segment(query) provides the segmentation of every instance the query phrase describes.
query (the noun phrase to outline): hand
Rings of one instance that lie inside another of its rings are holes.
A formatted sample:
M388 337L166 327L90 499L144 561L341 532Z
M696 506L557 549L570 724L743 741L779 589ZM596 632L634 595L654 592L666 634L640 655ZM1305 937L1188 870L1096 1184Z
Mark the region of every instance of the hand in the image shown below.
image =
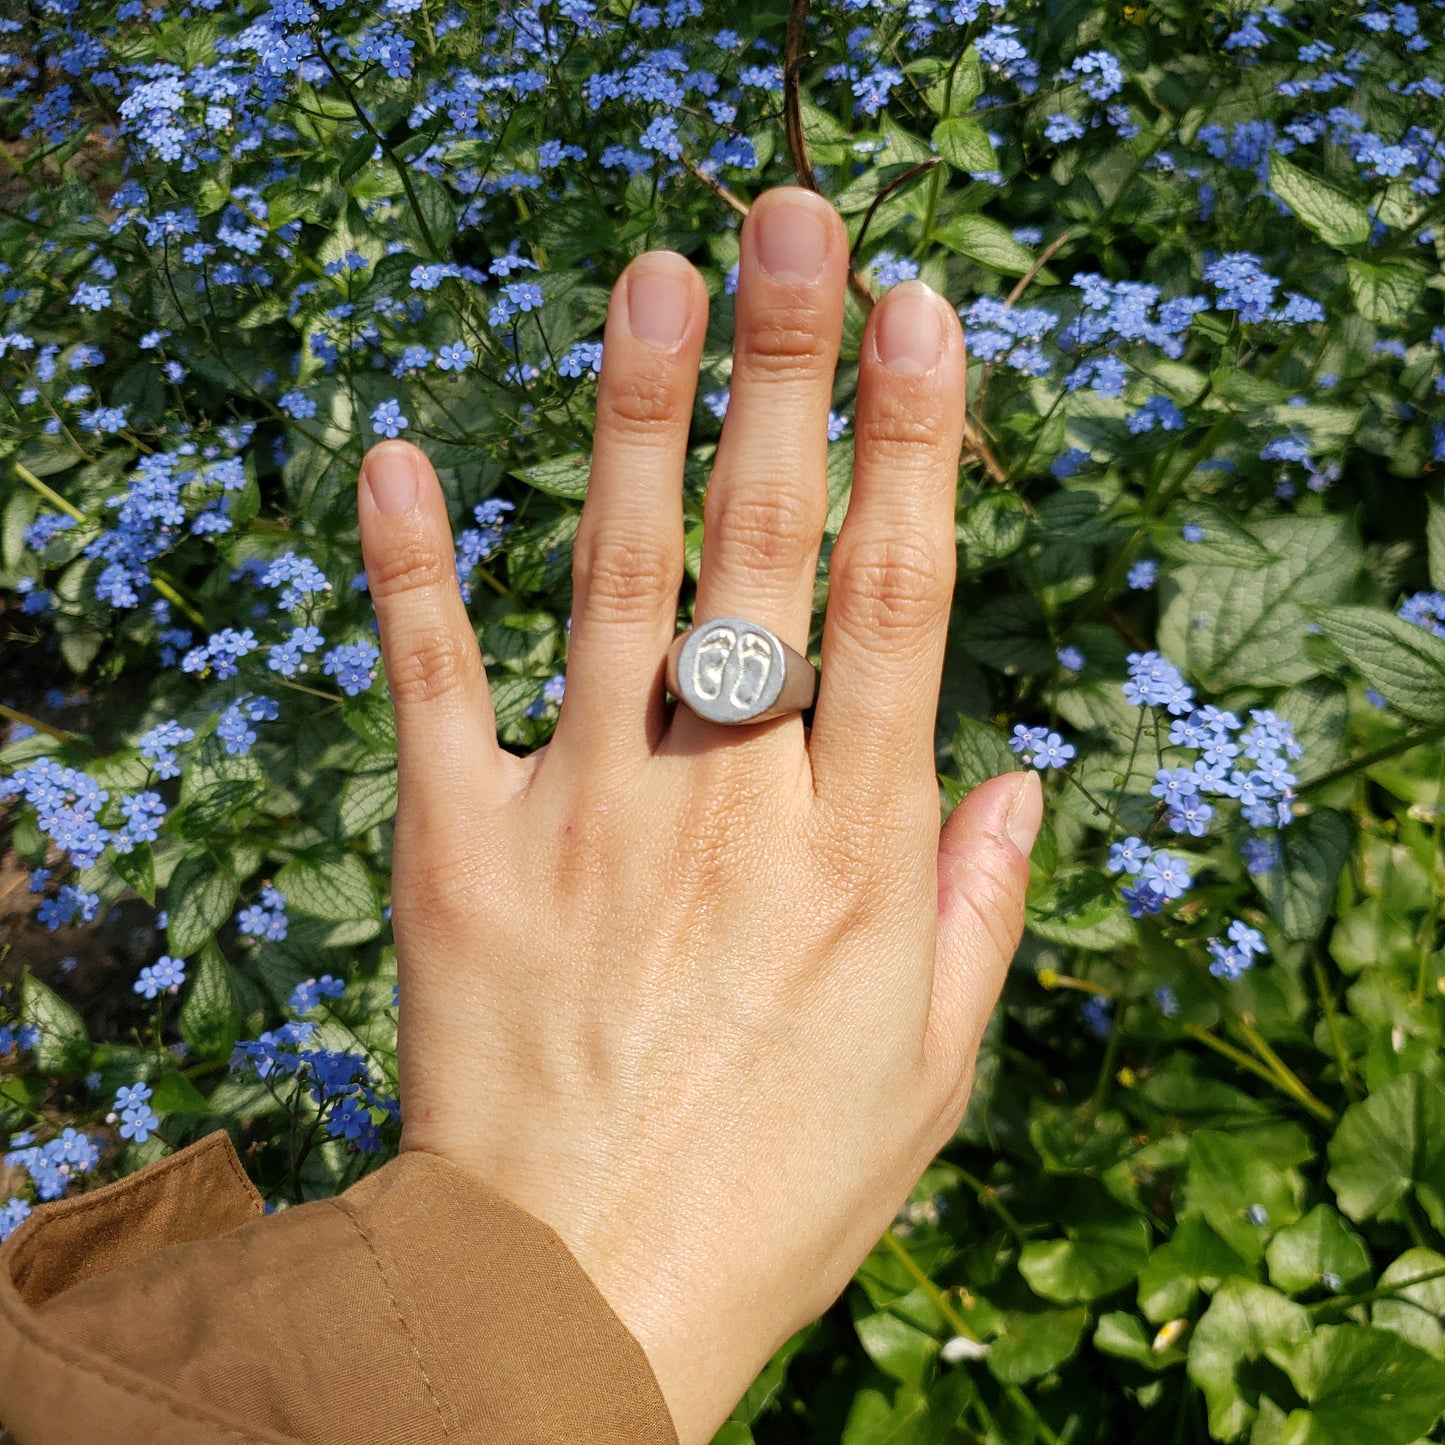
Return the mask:
M455 582L447 509L422 452L402 442L380 443L364 459L359 501L364 552L397 719L400 779L393 900L400 983L401 1148L430 1150L464 1168L555 1229L647 1354L685 1445L709 1440L773 1350L835 1300L963 1115L980 1037L1016 945L1041 796L1035 773L1011 773L976 788L941 827L933 735L955 568L955 487L966 403L964 343L955 312L920 282L899 285L872 311L861 347L853 493L835 546L812 733L797 714L735 728L713 724L664 699L664 670L683 574L681 477L708 310L703 281L681 255L656 251L633 260L614 288L606 324L591 476L575 548L566 692L552 742L524 758L499 747L483 664ZM826 504L825 431L843 316L848 244L838 213L812 193L785 188L760 196L743 228L730 404L708 492L696 618L741 614L805 653Z

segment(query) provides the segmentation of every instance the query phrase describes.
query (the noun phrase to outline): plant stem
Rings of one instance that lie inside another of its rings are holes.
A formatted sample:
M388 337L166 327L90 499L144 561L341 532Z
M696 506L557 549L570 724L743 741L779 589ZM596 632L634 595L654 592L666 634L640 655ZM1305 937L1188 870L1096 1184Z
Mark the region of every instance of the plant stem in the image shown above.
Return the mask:
M81 736L55 727L33 716L0 703L0 717L32 728L37 732L50 736L61 742L82 742Z
M1415 995L1417 1003L1423 1003L1426 993L1429 962L1438 937L1441 914L1441 890L1435 877L1431 876L1431 906L1419 940L1419 960ZM1442 866L1441 845L1445 830L1442 826L1442 813L1445 809L1445 752L1443 750L1437 776L1436 798L1432 822L1431 875L1438 875Z
M1354 1062L1345 1048L1334 999L1318 951L1312 949L1311 956L1312 971L1320 994L1322 1011L1324 1015L1341 1075L1342 1083L1353 1101L1362 1097L1357 1078Z
M997 1189L955 1164L955 1169L961 1181L974 1192L982 1205L996 1213L1010 1234L1021 1244L1026 1241L1026 1234L1021 1224L999 1198Z
M1445 721L1405 736L1375 750L1352 759L1300 784L1296 791L1297 796L1302 796L1373 765L1411 750L1415 747L1437 741L1445 736Z
M1324 1122L1333 1123L1337 1117L1335 1112L1313 1095L1281 1058L1249 1019L1241 1016L1235 1020L1236 1026L1268 1068L1273 1071L1282 1088Z
M50 487L21 463L15 460L12 464L18 476L24 482L45 499L78 523L83 524L87 521L86 515Z

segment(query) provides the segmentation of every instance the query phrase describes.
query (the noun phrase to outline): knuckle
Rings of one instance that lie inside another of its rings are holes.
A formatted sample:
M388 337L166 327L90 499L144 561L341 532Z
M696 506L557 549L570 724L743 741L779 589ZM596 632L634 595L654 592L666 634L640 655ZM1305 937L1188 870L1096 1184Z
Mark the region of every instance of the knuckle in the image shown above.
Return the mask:
M603 404L600 408L602 423L624 434L652 437L677 421L681 410L678 386L672 376L636 366L623 376L610 378Z
M366 569L368 586L373 597L385 600L455 585L455 564L452 556L432 547L413 542L387 551Z
M931 1091L934 1103L933 1134L942 1141L933 1152L955 1134L967 1111L968 1101L972 1095L978 1050L972 1045L959 1042L941 1051L942 1057L934 1066Z
M405 886L394 889L394 913L402 916L396 920L404 926L440 938L471 932L487 926L486 911L488 903L499 894L497 877L479 853L455 854L433 848L426 862L419 867L405 869ZM409 850L408 856L414 858L417 850Z
M388 668L388 682L395 703L402 706L426 703L463 691L477 682L480 672L480 654L474 638L461 638L444 629L431 630L422 628L406 642Z
M881 396L875 392L867 406L860 406L856 420L856 442L861 452L888 460L908 459L908 464L916 467L920 458L942 453L946 443L951 444L939 399L921 388L911 390L886 390Z
M707 507L712 515L705 519L705 534L710 536L721 554L736 560L740 567L748 568L756 564L795 566L800 559L810 555L821 533L824 520L821 498L806 496L791 487L749 485Z
M918 632L948 610L951 604L956 563L951 553L942 554L913 541L897 537L873 537L866 541L841 542L834 549L830 570L830 606L835 595L841 604L840 622L849 631L870 635Z
M624 613L651 612L675 599L681 582L681 547L669 547L660 540L639 532L625 533L611 531L591 532L585 529L578 536L573 555L573 581L575 598L590 611Z
M821 333L816 309L805 301L783 300L759 306L750 312L739 334L738 355L743 365L773 377L797 376L812 379L825 369L832 370L837 351Z
M975 941L975 952L986 956L977 960L980 969L987 964L989 952L997 960L1011 959L1018 948L1024 926L1024 902L1022 886L999 871L975 874L970 889L955 894L954 906L966 916L968 932ZM1007 868L1005 860L999 860Z

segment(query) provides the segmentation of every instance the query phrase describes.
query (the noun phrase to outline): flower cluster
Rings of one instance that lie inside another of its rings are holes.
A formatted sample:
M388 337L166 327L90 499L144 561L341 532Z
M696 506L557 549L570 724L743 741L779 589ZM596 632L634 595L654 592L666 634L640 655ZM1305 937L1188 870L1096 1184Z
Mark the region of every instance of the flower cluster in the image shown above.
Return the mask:
M1149 793L1158 801L1162 821L1175 835L1204 838L1221 799L1236 803L1241 820L1257 833L1240 843L1241 854L1252 872L1265 872L1278 861L1278 844L1269 832L1286 826L1294 819L1294 764L1304 753L1289 723L1270 709L1251 709L1247 724L1232 712L1196 703L1193 691L1172 663L1153 652L1131 654L1124 694L1130 703L1143 709L1163 709L1170 715L1167 743L1176 759L1157 768ZM1134 881L1121 891L1131 916L1140 917L1159 912L1165 903L1181 897L1194 883L1188 860L1132 835L1111 845L1107 868ZM1230 931L1230 943L1214 951L1219 976L1235 977L1263 947L1254 934L1238 935L1243 923Z
M1437 637L1445 638L1445 592L1431 591L1413 594L1402 602L1396 613L1403 620L1427 629Z
M323 998L341 998L345 990L345 983L329 974L324 974L319 978L312 977L295 986L289 998L288 1005L291 1011L298 1014L308 1013L319 1006Z
M1015 726L1009 745L1014 752L1022 756L1023 760L1041 771L1064 768L1076 755L1076 746L1066 742L1060 734L1041 726L1031 727L1020 724Z
M330 1138L344 1140L355 1152L374 1153L382 1147L381 1128L384 1123L401 1121L398 1101L376 1085L373 1062L365 1055L310 1046L317 1028L309 1022L288 1022L276 1030L263 1032L257 1039L237 1042L229 1066L234 1073L249 1073L269 1083L288 1076L304 1087Z
M243 907L236 916L236 927L242 935L273 941L281 941L286 938L288 929L286 910L286 895L269 884L262 887L258 902Z
M19 795L35 810L37 825L79 870L94 865L111 841L110 830L100 825L97 818L111 793L81 770L55 762L45 755L22 767L9 777L0 778L0 801Z
M263 696L253 696L248 694L228 705L221 714L216 727L216 734L222 741L228 754L247 757L259 737L250 723L273 721L279 716L279 706L273 699Z
M349 696L354 696L370 687L376 676L376 665L380 658L380 650L367 639L358 642L339 645L324 654L322 671L327 675L335 678L338 686Z
M506 499L493 497L473 507L473 516L477 526L463 529L455 537L456 567L458 581L464 600L471 602L471 577L476 568L495 554L512 528L512 524L505 519L505 513L514 510L514 504Z
M163 954L154 964L142 967L133 987L134 992L141 994L148 1000L154 1000L161 992L177 993L187 977L184 960Z
M143 1081L133 1085L120 1087L116 1091L112 1112L108 1117L108 1122L115 1122L119 1113L119 1132L122 1138L132 1140L138 1144L143 1143L159 1128L159 1120L148 1101L153 1097L153 1091Z
M41 1145L34 1144L34 1134L27 1133L14 1136L11 1141L11 1149L0 1158L6 1168L23 1168L28 1173L38 1199L43 1202L59 1199L74 1179L91 1172L100 1160L101 1146L96 1139L72 1127L65 1127L58 1136ZM6 1212L17 1225L28 1211L11 1213L12 1200Z

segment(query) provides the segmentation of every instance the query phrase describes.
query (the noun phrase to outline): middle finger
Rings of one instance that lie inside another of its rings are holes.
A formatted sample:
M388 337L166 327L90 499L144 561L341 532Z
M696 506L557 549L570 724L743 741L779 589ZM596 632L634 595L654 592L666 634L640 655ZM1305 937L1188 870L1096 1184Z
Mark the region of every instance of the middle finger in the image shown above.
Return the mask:
M840 215L825 199L805 189L788 187L769 191L755 201L742 228L729 404L704 507L704 541L694 617L698 623L720 616L740 616L766 626L801 654L808 649L817 558L827 510L826 462L827 423L843 319L849 243ZM717 740L717 726L680 707L673 723L682 743ZM802 744L801 720L792 723Z

